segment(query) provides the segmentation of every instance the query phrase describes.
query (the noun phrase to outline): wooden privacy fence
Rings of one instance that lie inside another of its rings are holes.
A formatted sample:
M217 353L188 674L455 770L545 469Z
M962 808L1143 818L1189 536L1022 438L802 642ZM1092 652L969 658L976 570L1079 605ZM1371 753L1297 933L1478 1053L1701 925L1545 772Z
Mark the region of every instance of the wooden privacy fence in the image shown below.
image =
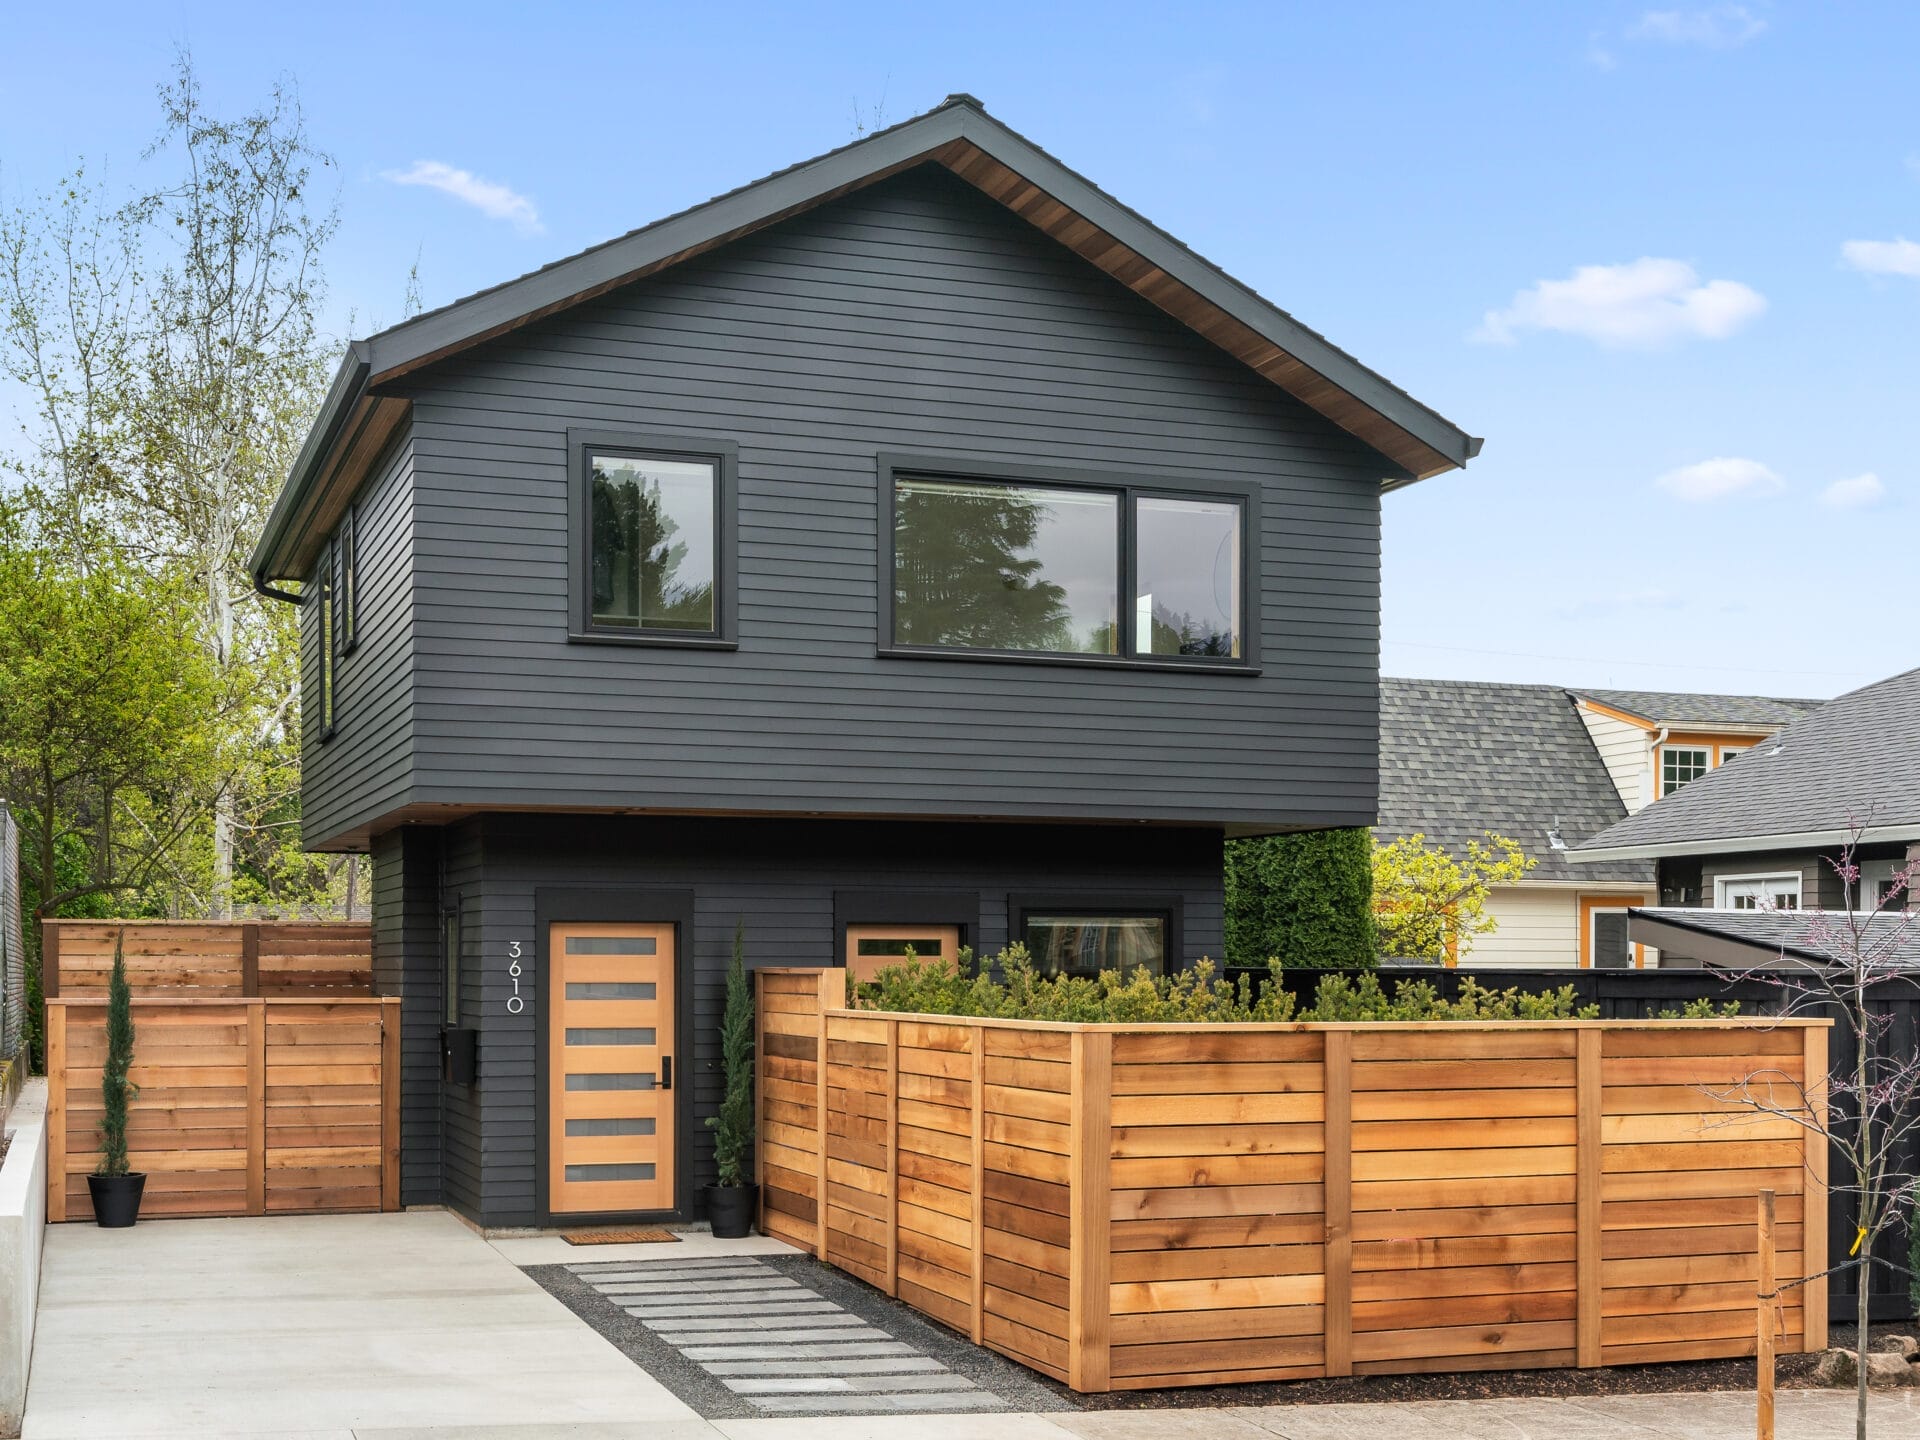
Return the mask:
M168 1000L136 998L131 1005L137 1036L130 1080L140 1088L129 1109L129 1163L147 1176L141 1214L156 1216L223 1216L399 1208L399 999ZM106 1008L104 1000L48 1001L49 1220L93 1218L86 1177L97 1165Z
M1783 1104L1812 1076L1815 1105L1826 1070L1826 1022L1610 1021L1313 1025L1080 1025L880 1014L844 1009L844 971L758 972L761 1225L992 1348L1083 1391L1382 1373L1599 1365L1754 1354L1757 1191L1777 1191L1781 1280L1825 1269L1825 1148L1791 1118L1755 1114L1706 1093L1764 1074ZM1786 1292L1780 1350L1823 1348L1827 1313L1824 1280Z
M370 995L371 991L371 926L364 922L294 922L260 921L206 922L48 920L43 922L43 993L48 997L104 997L117 940L134 995L221 996L309 996L317 994Z

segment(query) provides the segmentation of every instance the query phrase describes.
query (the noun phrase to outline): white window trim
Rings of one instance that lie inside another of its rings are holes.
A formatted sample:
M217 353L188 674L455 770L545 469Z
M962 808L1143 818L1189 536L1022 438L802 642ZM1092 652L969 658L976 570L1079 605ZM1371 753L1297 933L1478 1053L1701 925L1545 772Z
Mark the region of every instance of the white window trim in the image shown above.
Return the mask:
M1769 872L1720 876L1715 879L1715 909L1731 909L1727 897L1727 888L1731 885L1787 881L1793 883L1795 903L1798 907L1804 898L1805 877L1801 871L1788 872Z

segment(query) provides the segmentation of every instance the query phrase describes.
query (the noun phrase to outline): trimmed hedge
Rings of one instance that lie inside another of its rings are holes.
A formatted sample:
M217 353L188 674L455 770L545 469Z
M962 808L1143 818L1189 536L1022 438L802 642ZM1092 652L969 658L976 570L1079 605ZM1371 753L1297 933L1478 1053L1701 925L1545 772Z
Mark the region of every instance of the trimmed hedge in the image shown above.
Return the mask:
M1362 827L1227 841L1224 859L1226 962L1231 967L1259 969L1273 959L1290 968L1367 968L1375 963L1376 939L1372 908L1372 838Z

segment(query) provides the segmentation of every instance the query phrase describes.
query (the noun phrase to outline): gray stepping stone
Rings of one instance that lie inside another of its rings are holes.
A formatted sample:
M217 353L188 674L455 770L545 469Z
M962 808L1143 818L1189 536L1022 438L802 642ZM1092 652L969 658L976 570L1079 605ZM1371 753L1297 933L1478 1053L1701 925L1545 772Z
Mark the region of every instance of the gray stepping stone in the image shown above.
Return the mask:
M802 1326L842 1329L868 1328L870 1323L861 1317L837 1310L823 1310L819 1312L786 1313L775 1315L708 1316L645 1320L643 1324L651 1330L668 1331L726 1333L736 1331L744 1334Z
M856 1357L913 1356L919 1352L899 1341L885 1339L874 1342L864 1341L829 1344L790 1344L700 1345L681 1348L687 1359L698 1361L727 1361L759 1358L793 1360L827 1360Z
M1008 1410L1007 1403L981 1390L947 1394L875 1395L751 1396L755 1408L771 1413L862 1414L889 1413L940 1413L951 1410Z
M922 1391L949 1393L980 1388L972 1381L962 1376L944 1373L933 1373L922 1375L905 1374L869 1377L850 1377L844 1382L855 1391L870 1393L884 1393Z
M644 1283L595 1284L595 1288L606 1294L641 1294L683 1293L717 1295L801 1288L799 1282L785 1277L767 1276L747 1279L714 1280L710 1282L670 1281Z
M735 1267L711 1270L683 1270L667 1268L653 1268L581 1274L578 1278L597 1286L612 1283L640 1283L658 1281L674 1281L694 1283L710 1279L714 1280L740 1278L772 1278L776 1273L764 1267Z
M730 1379L723 1382L729 1390L741 1395L847 1393L854 1383L845 1379L826 1377L790 1377L779 1379Z
M703 1368L717 1377L768 1377L794 1374L862 1376L947 1372L942 1362L924 1356L908 1355L898 1357L876 1358L721 1361L704 1362Z

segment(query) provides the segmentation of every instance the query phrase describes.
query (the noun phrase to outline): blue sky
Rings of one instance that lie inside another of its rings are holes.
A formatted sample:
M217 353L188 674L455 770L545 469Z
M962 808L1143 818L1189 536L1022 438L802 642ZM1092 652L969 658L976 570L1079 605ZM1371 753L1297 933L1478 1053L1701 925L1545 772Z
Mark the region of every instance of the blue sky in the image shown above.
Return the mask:
M1383 660L1389 673L1825 696L1920 662L1912 596L1920 502L1920 116L1912 102L1920 7L1905 3L1590 4L874 5L225 5L160 3L12 8L0 60L0 196L14 201L84 154L130 176L156 121L152 93L177 45L192 47L211 105L238 111L281 73L296 78L316 141L336 157L342 225L330 262L330 323L342 334L397 320L415 255L431 307L851 139L858 119L897 120L965 89L995 114L1488 443L1472 467L1387 498Z

